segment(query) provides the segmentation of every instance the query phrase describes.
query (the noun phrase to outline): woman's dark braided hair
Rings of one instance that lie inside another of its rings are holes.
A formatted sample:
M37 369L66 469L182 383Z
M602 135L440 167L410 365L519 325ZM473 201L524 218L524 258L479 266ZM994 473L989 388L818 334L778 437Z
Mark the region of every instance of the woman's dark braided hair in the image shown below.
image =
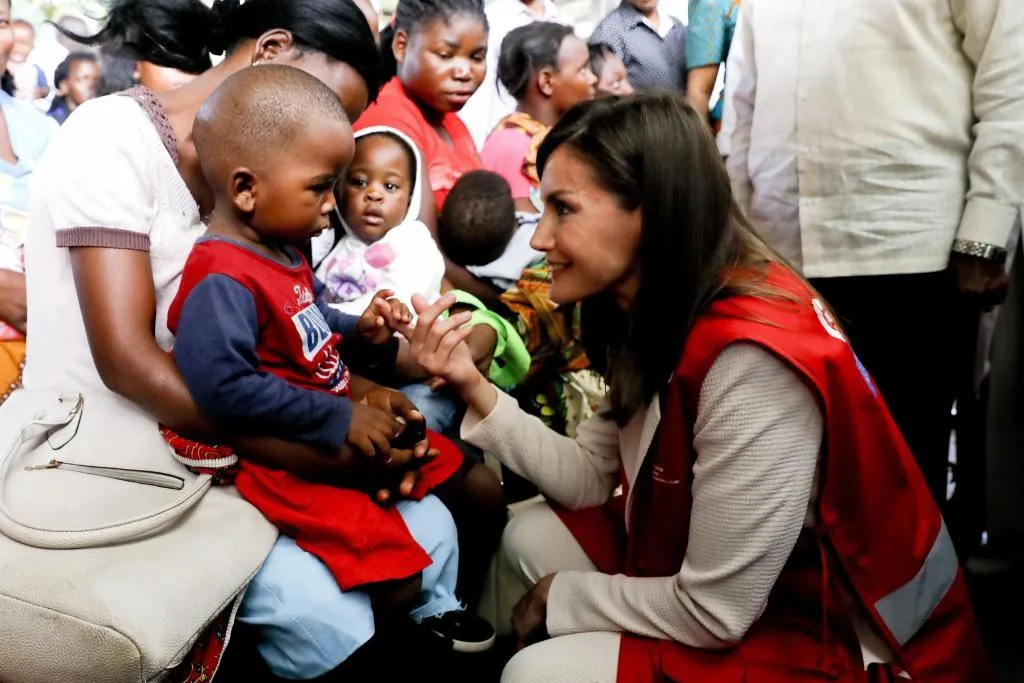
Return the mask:
M380 84L379 59L372 31L360 9L349 0L215 0L209 8L199 0L113 0L104 27L93 36L81 36L59 27L59 31L76 41L88 45L105 45L111 53L191 73L201 73L212 66L210 55L230 53L246 39L255 39L274 28L290 31L298 49L321 53L335 61L348 63L365 81L372 100Z
M102 74L99 83L97 95L103 96L128 90L137 84L136 71L136 60L129 56L118 52L109 45L105 45L99 50Z
M400 0L395 10L394 17L390 25L381 32L381 77L385 82L397 74L397 65L392 49L394 37L397 31L403 30L410 35L435 21L447 21L456 16L465 14L479 19L486 30L488 26L483 0Z

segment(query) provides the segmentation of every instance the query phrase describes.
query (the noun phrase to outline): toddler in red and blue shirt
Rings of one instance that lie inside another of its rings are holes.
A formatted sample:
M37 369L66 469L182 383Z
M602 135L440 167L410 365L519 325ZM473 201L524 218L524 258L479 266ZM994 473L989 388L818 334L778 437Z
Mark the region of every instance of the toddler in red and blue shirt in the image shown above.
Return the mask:
M352 131L336 95L313 77L290 67L266 66L247 69L229 78L201 108L193 129L196 148L215 197L206 235L194 245L168 317L169 328L176 335L173 356L198 407L211 419L236 433L275 436L312 445L332 455L346 444L366 455L369 472L402 474L399 462L419 469L420 479L404 497L419 500L461 471L464 457L452 443L430 434L431 457L423 457L428 443L416 444L414 453L396 448L401 425L392 413L350 398L351 369L363 375L394 367L398 346L390 327L410 318L408 310L382 293L360 318L335 311L324 303L322 288L297 247L328 226L328 215L335 210L334 187L353 155ZM196 443L168 432L167 437L181 461L198 469L231 471L238 491L284 533L326 565L343 591L416 580L433 559L412 538L397 507L383 505L372 495L381 485L381 478L347 488L304 480L294 474L237 458L228 449ZM493 641L493 630L457 609L455 614L430 615L431 628L474 651ZM423 419L409 403L394 399L406 420Z

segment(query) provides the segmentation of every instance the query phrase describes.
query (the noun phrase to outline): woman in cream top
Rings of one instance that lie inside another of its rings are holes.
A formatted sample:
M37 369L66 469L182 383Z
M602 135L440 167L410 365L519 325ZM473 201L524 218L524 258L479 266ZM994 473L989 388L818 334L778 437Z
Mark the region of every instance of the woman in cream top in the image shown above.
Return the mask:
M772 284L779 281L816 296L752 231L733 203L726 173L703 118L676 96L654 93L627 100L595 101L573 109L552 131L539 152L544 212L533 242L553 266L552 300L561 305L582 302L583 343L612 388L606 402L572 439L554 433L483 379L464 346L466 316L439 317L452 301L413 299L420 318L407 332L415 359L458 391L469 406L461 435L537 485L553 505L537 504L514 517L505 533L504 551L530 590L513 611L513 625L522 649L504 671L505 683L639 681L619 657L625 638L682 647L683 652L734 651L754 633L778 584L797 575L787 563L810 552L825 606L813 609L818 630L823 609L836 610L847 634L841 656L852 668L881 667L894 676L891 633L881 638L864 605L840 587L835 600L825 599L828 544L816 546L825 425L822 396L804 372L760 343L732 342L711 357L691 409L673 412L667 390L694 327L716 302L736 298L786 310ZM687 534L682 565L660 577L600 572L601 562L562 521L564 512L613 505L621 484L630 500L639 476L685 488L686 478L664 481L642 463L661 456L658 439L687 440L678 452L692 454ZM814 297L800 314L815 327L818 341L859 385L848 394L873 403L884 426L892 423L879 396L822 302ZM893 425L884 435L884 450L913 481L906 491L894 484L894 501L921 511L918 530L942 523L905 444ZM969 631L969 606L953 586L958 564L953 554L946 587ZM843 462L884 468L894 461L846 449ZM935 546L944 559L953 553L940 532ZM838 526L863 530L855 513ZM851 509L832 495L828 509ZM798 354L815 353L797 341ZM724 668L718 681L734 681ZM849 563L840 556L827 564Z

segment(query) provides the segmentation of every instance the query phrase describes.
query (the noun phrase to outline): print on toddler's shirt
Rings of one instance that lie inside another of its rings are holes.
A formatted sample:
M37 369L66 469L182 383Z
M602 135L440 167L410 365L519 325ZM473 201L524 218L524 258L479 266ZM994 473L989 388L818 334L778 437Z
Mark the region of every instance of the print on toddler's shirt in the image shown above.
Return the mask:
M341 360L340 355L336 348L328 343L332 338L333 334L325 318L314 302L313 296L308 288L296 286L297 302L302 308L290 318L298 333L303 354L306 360L313 361L318 355L322 356L317 363L315 373L318 379L327 380L329 390L334 393L343 393L349 386L349 375Z

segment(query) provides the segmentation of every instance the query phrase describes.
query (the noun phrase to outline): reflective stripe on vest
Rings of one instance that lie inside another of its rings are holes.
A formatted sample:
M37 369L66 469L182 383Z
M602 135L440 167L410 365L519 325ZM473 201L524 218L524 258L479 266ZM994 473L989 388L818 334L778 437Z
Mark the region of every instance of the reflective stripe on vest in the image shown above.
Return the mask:
M920 570L910 581L875 603L877 612L898 643L903 646L913 637L941 602L957 576L959 565L955 549L943 520L939 533Z

